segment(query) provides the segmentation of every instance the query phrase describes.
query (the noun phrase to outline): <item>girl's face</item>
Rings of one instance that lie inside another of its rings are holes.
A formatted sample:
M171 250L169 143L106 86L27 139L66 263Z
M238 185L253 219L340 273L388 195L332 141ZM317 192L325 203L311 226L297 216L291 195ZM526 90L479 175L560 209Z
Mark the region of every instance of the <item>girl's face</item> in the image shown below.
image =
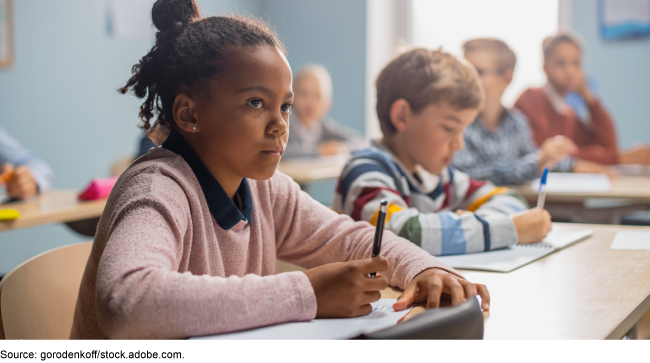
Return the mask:
M208 92L198 97L193 115L198 131L189 135L190 142L210 171L221 182L244 177L262 180L270 178L274 173L287 144L290 111L293 98L291 69L285 57L276 47L265 45L250 47L227 48L227 57L219 66L225 70L208 83Z

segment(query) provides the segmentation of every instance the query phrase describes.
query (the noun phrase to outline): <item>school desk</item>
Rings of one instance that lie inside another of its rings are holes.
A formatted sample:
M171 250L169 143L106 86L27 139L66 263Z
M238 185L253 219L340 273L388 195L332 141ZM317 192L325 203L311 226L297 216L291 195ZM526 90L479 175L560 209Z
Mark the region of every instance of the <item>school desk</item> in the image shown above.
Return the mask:
M0 209L10 208L18 210L21 215L19 218L11 221L0 221L0 232L54 223L74 222L92 219L100 217L106 203L106 199L94 201L79 201L77 198L78 191L74 190L69 190L55 189L42 194L35 198L24 201L0 204Z
M310 183L325 180L337 178L341 173L344 165L348 157L346 154L339 156L327 157L305 158L282 160L278 166L278 170L292 178L297 183L303 187Z
M650 176L618 175L611 178L612 187L610 191L602 192L569 193L547 192L545 208L550 212L554 219L562 220L580 223L594 223L619 224L621 216L640 210L648 210L650 203ZM538 192L532 189L529 184L518 186L509 186L525 198L533 206L537 203Z
M650 232L650 227L571 224L557 223L553 227L564 230L593 229L592 237L521 268L510 273L497 273L461 271L470 281L485 284L491 293L491 308L489 313L485 313L485 339L621 339L650 308L650 251L635 251L609 250L617 230L640 230ZM397 298L399 291L390 288L381 293L383 298ZM413 316L422 311L422 307L416 307L408 316Z
M554 253L510 273L496 273L465 271L459 271L472 282L485 284L491 293L491 308L489 313L485 313L485 339L619 339L628 333L650 308L650 251L633 251L609 250L617 230L638 230L650 232L650 227L594 225L554 223L554 228L565 230L593 229L593 236L572 246ZM401 291L389 287L381 293L383 298L397 298ZM278 272L300 269L296 266L279 261L277 265ZM406 318L410 318L425 310L418 305Z

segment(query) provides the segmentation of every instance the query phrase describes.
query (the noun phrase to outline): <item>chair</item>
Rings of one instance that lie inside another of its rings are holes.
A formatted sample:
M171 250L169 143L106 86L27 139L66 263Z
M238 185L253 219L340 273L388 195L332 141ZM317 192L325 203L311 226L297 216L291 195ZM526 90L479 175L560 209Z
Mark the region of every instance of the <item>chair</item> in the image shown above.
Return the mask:
M127 156L119 159L114 162L111 166L110 170L110 174L112 177L121 175L134 161L134 158L131 156Z
M43 253L28 260L12 270L0 282L0 339L68 339L71 331L73 316L81 280L92 246L92 242L87 242L60 247Z
M484 319L477 298L472 298L457 306L437 309L430 309L408 320L391 327L375 332L363 335L358 338L363 339L392 339L483 339L484 329Z

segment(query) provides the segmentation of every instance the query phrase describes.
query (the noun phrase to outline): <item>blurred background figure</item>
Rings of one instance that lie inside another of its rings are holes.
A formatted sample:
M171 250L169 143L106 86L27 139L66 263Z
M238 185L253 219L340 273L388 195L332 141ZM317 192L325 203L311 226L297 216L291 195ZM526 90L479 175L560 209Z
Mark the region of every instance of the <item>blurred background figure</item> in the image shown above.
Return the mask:
M314 64L308 64L295 76L294 85L294 98L290 120L290 135L283 158L326 156L345 154L364 145L363 138L356 131L340 125L327 116L332 103L333 90L331 77L323 66Z
M0 186L5 186L7 194L11 199L23 199L32 197L50 188L52 183L53 175L52 171L49 165L42 160L38 158L7 133L4 129L0 127Z
M650 147L644 145L625 151L619 152L615 126L612 119L601 103L590 90L582 66L582 50L579 41L570 34L561 33L545 39L543 43L544 71L547 77L547 83L541 88L530 88L523 92L514 105L528 116L535 140L539 143L548 138L560 135L570 138L579 148L577 156L584 159L603 164L650 164ZM567 93L572 91L578 93L584 100L588 109L582 120L566 102L564 98Z
M484 103L477 119L464 132L465 148L457 152L453 162L455 167L478 180L488 180L499 185L512 184L522 184L539 176L545 167L562 172L602 172L607 170L604 166L571 157L578 151L576 145L568 138L549 138L543 141L538 151L531 136L527 117L517 110L506 108L501 101L503 94L512 81L517 56L508 45L501 40L492 38L483 38L466 41L463 46L464 57L475 66L481 80L485 95Z

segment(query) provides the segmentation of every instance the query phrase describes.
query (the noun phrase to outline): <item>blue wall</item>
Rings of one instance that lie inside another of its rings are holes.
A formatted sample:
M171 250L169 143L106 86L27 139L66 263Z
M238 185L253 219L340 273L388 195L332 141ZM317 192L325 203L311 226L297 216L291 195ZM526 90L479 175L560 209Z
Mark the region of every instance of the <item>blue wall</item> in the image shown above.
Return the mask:
M650 143L650 38L611 42L604 42L600 36L598 22L598 1L592 0L572 0L572 27L581 37L584 42L584 58L586 73L597 80L602 100L614 118L618 133L618 138L621 148L627 148L639 141Z
M263 18L275 26L288 50L288 59L295 73L306 63L319 63L326 67L332 76L334 93L333 106L330 114L337 122L357 130L362 133L365 131L365 96L366 4L365 0L330 0L326 1L282 0L267 0L261 2L261 11Z
M96 0L20 0L14 2L16 58L13 68L0 70L0 125L51 165L55 173L54 187L80 189L93 177L108 176L110 164L121 157L133 154L140 135L137 127L139 102L135 97L119 95L116 91L130 76L130 68L151 48L152 40L125 40L112 38L107 33L105 1ZM308 62L321 63L330 69L335 87L332 115L336 120L360 131L364 130L365 24L365 0L342 1L250 0L198 0L204 16L224 12L234 12L263 17L277 28L289 51L289 60L294 70ZM86 240L60 225L51 225L0 234L0 276L23 261L39 253L58 246ZM334 185L327 183L311 190L316 199L330 203Z

